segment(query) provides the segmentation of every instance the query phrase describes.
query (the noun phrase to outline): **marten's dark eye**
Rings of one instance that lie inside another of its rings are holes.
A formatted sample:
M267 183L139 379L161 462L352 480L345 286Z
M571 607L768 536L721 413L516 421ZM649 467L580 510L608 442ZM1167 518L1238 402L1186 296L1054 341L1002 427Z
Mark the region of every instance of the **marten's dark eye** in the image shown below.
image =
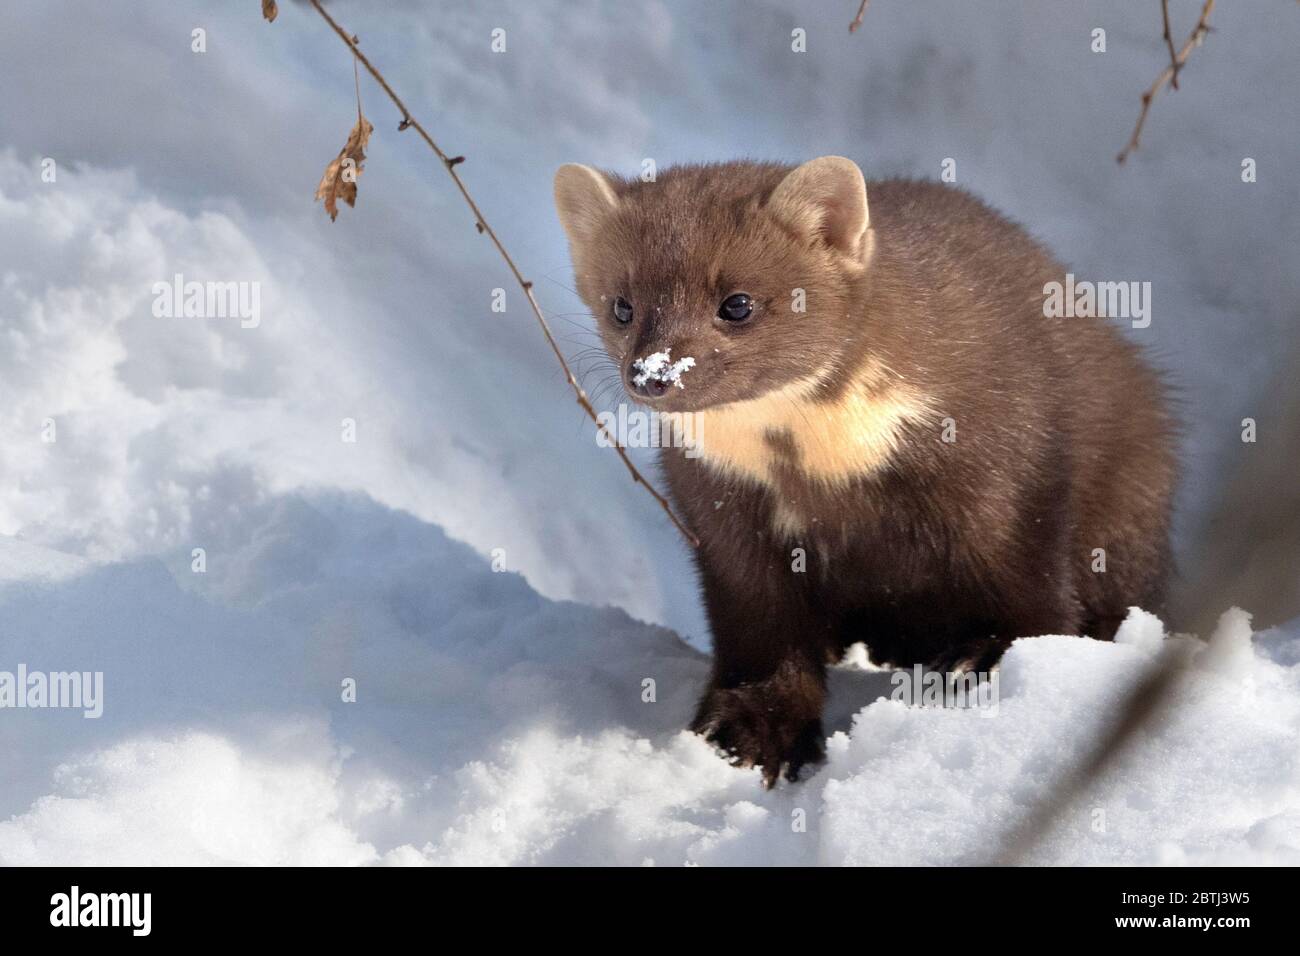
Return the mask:
M612 307L612 314L616 322L620 325L627 325L633 320L633 306L620 296L614 299Z
M753 310L753 299L746 293L736 293L726 298L722 303L717 314L719 318L732 322L740 322L749 318Z

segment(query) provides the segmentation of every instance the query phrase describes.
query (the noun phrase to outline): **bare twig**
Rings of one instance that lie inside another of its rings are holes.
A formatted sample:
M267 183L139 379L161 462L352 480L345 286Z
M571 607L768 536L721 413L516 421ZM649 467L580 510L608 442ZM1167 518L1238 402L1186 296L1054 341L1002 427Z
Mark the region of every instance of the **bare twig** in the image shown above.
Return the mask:
M1162 7L1163 37L1169 53L1172 70L1170 84L1173 90L1179 90L1178 73L1181 66L1178 60L1173 44L1169 18L1168 4L1169 0L1161 0Z
M464 156L450 156L439 147L421 124L416 120L379 71L358 48L356 38L344 29L327 13L318 0L311 0L312 6L349 48L356 59L366 69L397 107L403 116L398 130L414 128L441 161L473 215L476 229L489 237L523 292L547 342L558 360L580 406L615 448L634 481L642 486L658 503L677 529L693 547L699 547L699 540L674 512L666 498L649 483L629 458L624 447L612 436L600 421L590 400L572 372L558 345L534 295L532 282L525 278L472 197L455 168L464 161Z
M1129 154L1138 147L1141 133L1153 99L1166 84L1171 82L1177 89L1177 74L1184 66L1193 49L1200 44L1210 29L1208 19L1216 0L1205 0L1198 22L1180 51L1174 54L1170 40L1171 63L1163 69L1149 89L1142 94L1142 104L1138 119L1130 139L1117 157L1117 162L1124 163ZM1169 41L1167 6L1162 6L1165 22L1165 38Z
M849 26L849 32L854 33L862 23L870 0L861 0L861 3L854 19Z

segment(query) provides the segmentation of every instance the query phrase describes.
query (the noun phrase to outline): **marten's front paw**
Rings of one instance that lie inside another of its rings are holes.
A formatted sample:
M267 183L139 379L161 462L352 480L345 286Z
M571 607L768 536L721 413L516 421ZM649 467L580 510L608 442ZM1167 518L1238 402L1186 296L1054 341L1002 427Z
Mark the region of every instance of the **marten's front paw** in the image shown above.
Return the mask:
M691 729L719 747L737 766L761 766L765 786L771 789L784 769L787 780L796 781L803 765L820 761L824 756L819 694L813 712L815 716L809 716L809 701L783 693L769 681L729 688L713 687L705 694Z
M1012 642L1007 639L991 636L987 639L972 641L949 648L935 656L927 665L927 669L947 673L960 672L977 673L990 671L999 664L1001 658Z

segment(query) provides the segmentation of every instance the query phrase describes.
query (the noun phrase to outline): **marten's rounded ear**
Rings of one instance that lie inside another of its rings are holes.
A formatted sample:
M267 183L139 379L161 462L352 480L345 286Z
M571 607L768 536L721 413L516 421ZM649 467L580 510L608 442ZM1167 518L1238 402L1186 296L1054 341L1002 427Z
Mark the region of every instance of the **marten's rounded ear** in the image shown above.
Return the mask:
M852 160L837 156L826 156L806 162L792 171L779 183L766 204L769 211L805 237L821 239L834 249L854 260L860 260L865 252L863 238L869 225L866 185L860 169Z
M617 198L607 178L601 172L588 166L577 164L565 164L557 170L554 180L554 193L558 215L572 245L581 246L591 241L602 219L617 206Z

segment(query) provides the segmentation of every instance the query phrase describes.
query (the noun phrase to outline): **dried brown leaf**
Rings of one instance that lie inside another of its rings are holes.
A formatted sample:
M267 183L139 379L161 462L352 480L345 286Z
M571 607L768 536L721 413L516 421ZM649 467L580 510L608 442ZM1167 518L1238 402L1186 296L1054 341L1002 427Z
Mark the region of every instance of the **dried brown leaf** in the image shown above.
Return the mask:
M354 207L357 193L356 179L363 170L364 151L374 126L358 113L358 120L351 132L344 148L328 166L321 179L314 198L318 200L324 199L325 209L333 222L338 216L338 200L342 199L347 205Z
M278 14L278 9L276 0L262 0L262 10L264 18L269 22L274 22Z

